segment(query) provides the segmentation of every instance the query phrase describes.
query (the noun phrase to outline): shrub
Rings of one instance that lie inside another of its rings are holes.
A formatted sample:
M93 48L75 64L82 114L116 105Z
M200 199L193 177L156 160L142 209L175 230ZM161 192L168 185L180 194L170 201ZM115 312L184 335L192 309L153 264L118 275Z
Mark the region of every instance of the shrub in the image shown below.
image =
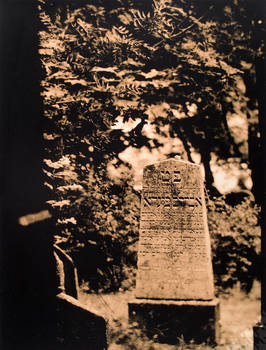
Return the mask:
M121 173L122 180L113 180L98 170L97 174L90 170L84 180L75 182L72 175L69 179L65 178L61 185L56 188L56 199L50 202L56 212L55 214L58 218L56 241L61 247L72 256L79 272L80 282L88 282L89 291L111 291L118 290L123 283L122 288L130 287L130 283L125 280L134 275L132 270L136 265L136 250L135 246L138 235L139 195L133 188L129 173ZM60 200L60 193L63 199Z
M244 291L249 292L252 287L254 279L259 278L259 264L260 242L260 228L258 223L259 213L259 209L250 198L244 198L242 202L232 207L226 203L225 197L212 199L214 200L209 199L207 204L208 212L208 221L212 246L213 264L215 280L215 284L218 291L225 290L232 287L238 282Z

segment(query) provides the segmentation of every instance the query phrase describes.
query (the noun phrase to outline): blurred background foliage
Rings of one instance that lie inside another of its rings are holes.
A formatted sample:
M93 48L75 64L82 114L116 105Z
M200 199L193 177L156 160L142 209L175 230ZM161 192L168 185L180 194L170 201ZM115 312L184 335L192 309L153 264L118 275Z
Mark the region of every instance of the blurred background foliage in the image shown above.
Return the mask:
M60 1L39 0L39 8L42 25L39 35L43 70L42 91L46 129L44 133L45 151L44 168L47 178L46 184L51 190L50 204L58 220L55 241L73 257L78 269L81 282L87 283L90 291L111 291L133 287L136 268L140 196L136 173L143 167L142 151L146 152L146 162L154 160L154 153L159 160L182 153L182 158L202 165L208 197L209 225L212 241L214 267L217 289L230 287L239 281L246 291L250 290L254 278L258 278L259 240L258 212L261 200L259 163L261 159L255 80L255 60L260 54L260 43L254 39L253 32L255 17L252 0L221 1L215 2L206 0L188 1L161 0L145 1L132 0ZM229 165L237 172L235 186L228 191L226 181L215 180L215 169Z

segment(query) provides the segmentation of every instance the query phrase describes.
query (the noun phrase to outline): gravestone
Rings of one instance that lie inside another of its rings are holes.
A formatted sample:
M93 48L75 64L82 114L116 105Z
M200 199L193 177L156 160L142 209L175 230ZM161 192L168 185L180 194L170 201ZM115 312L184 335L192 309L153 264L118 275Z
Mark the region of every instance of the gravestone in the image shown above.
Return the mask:
M138 259L138 267L136 285L136 299L129 304L129 321L136 321L143 325L148 334L157 336L159 340L172 343L182 336L188 340L218 342L218 332L219 304L214 295L214 288L210 241L208 230L203 181L201 174L200 166L177 159L170 159L145 167L143 175L143 181Z

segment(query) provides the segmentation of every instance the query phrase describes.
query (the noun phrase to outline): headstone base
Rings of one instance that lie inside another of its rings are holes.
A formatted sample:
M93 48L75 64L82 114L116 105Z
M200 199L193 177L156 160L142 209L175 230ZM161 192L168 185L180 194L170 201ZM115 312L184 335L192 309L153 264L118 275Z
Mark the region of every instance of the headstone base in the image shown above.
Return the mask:
M210 301L157 300L145 299L136 299L128 304L129 310L129 323L137 322L149 338L152 338L158 342L170 344L177 344L181 337L186 342L194 341L196 343L201 343L218 344L220 335L220 316L218 299L214 299Z

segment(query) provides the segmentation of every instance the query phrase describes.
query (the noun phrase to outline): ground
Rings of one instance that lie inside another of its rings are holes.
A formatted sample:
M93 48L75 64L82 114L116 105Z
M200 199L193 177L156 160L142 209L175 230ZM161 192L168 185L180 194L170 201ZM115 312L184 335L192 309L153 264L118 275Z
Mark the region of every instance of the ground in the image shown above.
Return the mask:
M127 306L129 301L134 299L134 290L124 292L105 294L89 294L82 290L78 299L92 310L105 316L108 321L108 328L109 350L178 350L188 350L192 349L205 350L214 349L204 344L197 346L192 344L188 345L180 341L179 345L174 345L160 344L147 339L135 325L129 325L127 318ZM253 287L252 291L247 295L236 287L227 294L219 297L221 305L221 328L222 334L220 344L215 347L215 350L253 350L253 336L252 327L259 321L260 309L260 285L257 281Z

